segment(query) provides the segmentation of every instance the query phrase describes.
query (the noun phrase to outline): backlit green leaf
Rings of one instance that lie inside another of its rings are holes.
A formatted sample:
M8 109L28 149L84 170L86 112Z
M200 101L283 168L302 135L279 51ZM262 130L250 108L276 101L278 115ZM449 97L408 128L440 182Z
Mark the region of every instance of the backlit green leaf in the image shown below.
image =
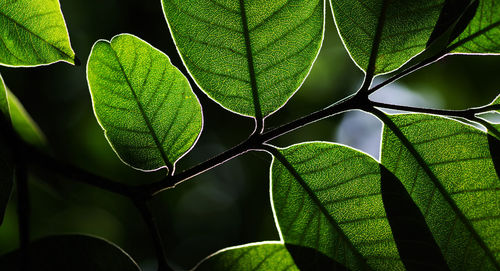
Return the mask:
M258 243L224 249L208 257L198 264L194 269L200 271L205 270L210 271L214 270L235 271L246 270L261 271L274 270L278 271L293 270L299 270L293 260L286 248L285 245L279 242L261 242L263 243Z
M4 133L0 133L0 225L2 224L5 212L6 207L10 197L13 185L14 177L14 165L13 161L12 152L9 146L8 140L5 136ZM7 90L4 83L2 76L0 74L0 113L5 121L1 123L5 125L10 125L9 110L7 99ZM8 127L2 127L2 129L6 129Z
M261 119L282 107L299 87L307 75L320 48L323 36L324 14L324 0L283 0L269 1L251 0L229 1L225 0L201 1L162 0L165 15L180 54L186 66L203 91L214 100L231 111Z
M477 10L474 17L467 27L452 43L449 47L452 54L453 53L478 54L500 54L500 0L480 0Z
M379 163L365 154L344 146L328 143L304 143L287 148L271 151L274 157L271 169L271 190L273 207L281 235L285 243L314 248L328 256L351 270L404 270L387 218L381 194L380 171Z
M50 271L68 270L77 271L141 271L132 258L117 246L105 240L99 238L83 235L59 235L42 238L30 244L29 251L30 258L29 263L31 267L27 270ZM20 254L18 250L4 255L0 257L0 270L22 271Z
M95 43L88 61L87 70L88 81L92 97L96 117L104 130L108 141L121 159L129 165L135 168L145 170L153 170L163 167L167 167L169 171L173 173L175 162L193 147L202 129L202 116L201 107L187 80L178 69L171 64L167 56L144 41L134 36L127 34L121 34L113 38L110 42L102 40Z
M425 218L427 223L451 270L500 270L500 243L499 239L500 225L500 210L498 193L500 186L498 167L499 159L492 159L492 151L499 147L492 144L497 140L474 127L449 119L425 114L392 115L390 118L400 130L401 134L392 132L388 127L384 128L381 159L383 164L399 178ZM406 145L400 142L403 137Z
M70 63L75 64L75 55L71 47L68 34L65 23L58 0L0 0L0 64L11 66L33 66L53 63L59 61L64 61Z
M385 73L395 70L407 61L425 49L428 40L438 19L444 0L426 0L404 1L378 0L330 0L338 29L344 43L352 58L360 68L370 75Z

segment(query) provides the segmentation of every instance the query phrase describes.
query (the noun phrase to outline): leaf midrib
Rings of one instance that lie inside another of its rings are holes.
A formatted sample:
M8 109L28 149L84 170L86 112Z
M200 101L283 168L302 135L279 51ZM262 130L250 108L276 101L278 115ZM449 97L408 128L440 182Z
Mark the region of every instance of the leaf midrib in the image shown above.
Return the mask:
M355 256L367 270L371 270L367 263L365 259L360 253L354 246L350 240L345 234L333 217L329 213L323 205L318 197L314 193L304 180L299 174L296 170L281 153L280 151L271 146L266 149L271 152L273 156L280 161L294 178L295 178L304 189L316 205L320 211L325 217L331 226L335 228L336 232L338 232L343 240L348 246Z
M452 51L465 44L468 42L473 40L483 34L493 29L498 26L500 26L500 21L498 21L496 22L491 24L484 28L479 31L478 31L466 38L458 41L447 48L447 52L449 52L453 53Z
M384 113L376 109L372 113L381 119L386 126L396 135L405 148L406 147L426 174L431 180L434 185L439 191L443 197L453 210L455 215L463 222L465 226L485 253L485 254L498 271L500 267L493 254L469 221L462 212L459 208L446 190L439 181L437 177L423 159L419 152L414 148L412 144L408 139L391 119Z
M143 108L131 83L117 54L117 53L111 45L111 43L109 43L110 46L119 65L122 73L124 77L136 103L150 133L163 161L165 164L169 172L169 174L173 174L173 164L169 161L165 152L155 131L148 117Z
M382 4L382 6L379 17L379 21L378 21L376 30L375 35L373 39L372 47L371 51L368 65L366 73L366 78L370 78L373 77L376 71L376 62L381 41L382 33L385 25L386 15L386 11L388 7L388 0L384 0Z
M244 38L245 40L245 44L248 68L252 93L254 108L255 117L257 121L257 123L261 123L263 118L261 108L257 82L252 49L250 37L250 31L249 31L247 18L244 0L239 0L240 4L240 8L242 24Z
M1 15L18 26L42 41L49 45L53 48L59 52L63 55L67 57L72 60L74 60L74 57L63 51L59 48L54 45L43 38L29 29L12 18L6 15L4 12L0 11L0 15Z

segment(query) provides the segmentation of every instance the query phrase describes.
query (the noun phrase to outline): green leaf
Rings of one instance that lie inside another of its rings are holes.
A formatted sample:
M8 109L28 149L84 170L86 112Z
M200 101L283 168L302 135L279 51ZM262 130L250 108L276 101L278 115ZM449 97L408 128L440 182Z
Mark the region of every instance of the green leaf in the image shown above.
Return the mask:
M201 89L212 99L227 109L244 115L256 117L258 121L282 107L300 86L306 77L318 53L323 39L324 19L324 2L320 0L295 0L263 1L251 0L229 1L200 1L162 0L164 13L180 54L187 68Z
M438 19L444 0L436 0L397 1L385 0L373 0L369 1L359 0L331 0L332 7L336 23L344 43L352 58L361 69L365 71L367 75L372 76L378 74L387 73L396 69L426 48L426 44Z
M64 61L75 65L75 55L70 44L68 33L58 0L0 0L0 64L11 66L34 66L48 64L60 61Z
M4 218L5 210L11 194L14 180L14 170L13 155L6 138L5 137L4 133L0 133L0 226L2 223ZM10 125L9 110L7 99L7 90L4 83L2 76L0 74L0 114L4 114L0 118L7 121L0 122L5 125ZM2 127L2 129L7 129L7 127Z
M97 271L140 271L140 269L131 257L115 245L103 239L84 235L57 235L43 238L31 243L29 247L29 263L32 268L28 270L47 271L72 270L73 271L86 271L90 270ZM19 250L4 255L0 257L0 269L16 271L21 269L22 264L19 262L21 259Z
M391 115L384 122L392 128L384 127L381 160L384 165L399 178L425 218L427 223L451 270L500 270L500 243L498 237L500 230L500 208L498 208L498 191L500 187L499 173L495 169L495 163L499 162L492 159L490 137L485 133L468 125L450 119L424 114Z
M24 141L34 146L42 148L46 145L46 139L43 133L38 126L33 120L29 114L21 103L16 96L7 89L7 93L10 112L10 116L12 123L14 129Z
M449 270L446 262L428 227L422 214L404 187L394 174L381 165L381 183L382 197L389 222L402 260L407 270Z
M261 271L274 270L278 271L293 270L299 270L293 260L286 248L285 245L279 242L260 242L262 243L257 243L223 249L208 257L198 264L194 269L200 271L205 270L209 271L216 270L233 271L246 270Z
M108 141L121 159L127 164L135 168L143 170L155 170L164 166L173 174L175 162L193 147L201 132L202 126L202 118L201 105L192 91L187 80L178 69L171 64L167 56L141 39L129 34L121 34L113 38L110 42L101 39L95 43L88 61L87 70L87 77L92 98L96 118L104 130Z
M286 244L293 244L316 249L351 270L399 270L403 268L382 201L379 164L374 159L363 153L344 146L328 143L305 143L282 149L270 149L274 157L271 169L271 191L273 208L282 238Z
M500 0L481 0L474 17L466 28L452 43L449 47L450 53L467 54L500 54Z

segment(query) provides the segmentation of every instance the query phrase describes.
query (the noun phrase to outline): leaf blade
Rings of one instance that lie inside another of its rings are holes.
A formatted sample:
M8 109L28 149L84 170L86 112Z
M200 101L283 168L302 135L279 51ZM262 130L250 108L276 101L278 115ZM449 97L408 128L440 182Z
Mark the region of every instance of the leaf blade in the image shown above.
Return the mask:
M498 261L500 254L492 251L498 250L498 242L491 236L491 232L497 232L499 224L496 217L500 209L495 206L495 192L500 184L491 159L487 135L476 129L452 120L434 116L419 114L389 116L401 132L414 147L417 157L402 145L395 135L385 127L382 154L382 163L398 177L424 215L427 223L451 270L474 269L484 270L499 269Z
M185 65L196 82L209 97L228 110L244 115L254 117L258 120L265 117L282 107L301 85L308 73L319 51L323 37L324 3L318 0L310 1L299 0L289 1L269 1L265 2L242 0L238 2L198 1L187 2L171 0L162 0L165 17L172 35Z
M55 0L1 0L0 9L0 23L1 27L0 36L0 64L10 66L32 66L45 65L60 61L64 61L75 65L75 55L71 47L68 33L64 19L60 7L59 1Z
M167 56L142 40L130 34L121 34L113 38L110 42L102 40L95 43L87 65L87 78L93 102L94 112L99 123L104 130L108 141L122 161L135 168L148 171L166 167L172 174L174 170L175 162L188 152L194 145L200 135L203 124L201 106L191 89L187 80L178 69L173 66Z
M381 194L379 164L367 155L343 146L321 142L316 143L305 143L282 149L272 151L273 159L271 174L271 188L273 208L280 233L285 243L314 248L339 263L352 270L397 270L403 268L385 212Z

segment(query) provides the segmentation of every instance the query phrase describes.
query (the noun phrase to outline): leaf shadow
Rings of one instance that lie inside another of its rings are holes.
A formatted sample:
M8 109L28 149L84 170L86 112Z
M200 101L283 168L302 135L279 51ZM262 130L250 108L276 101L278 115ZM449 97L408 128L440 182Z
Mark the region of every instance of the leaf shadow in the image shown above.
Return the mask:
M287 249L292 257L296 265L300 270L305 271L318 271L322 270L343 271L350 271L346 267L320 252L315 249L307 247L290 244L285 244Z

